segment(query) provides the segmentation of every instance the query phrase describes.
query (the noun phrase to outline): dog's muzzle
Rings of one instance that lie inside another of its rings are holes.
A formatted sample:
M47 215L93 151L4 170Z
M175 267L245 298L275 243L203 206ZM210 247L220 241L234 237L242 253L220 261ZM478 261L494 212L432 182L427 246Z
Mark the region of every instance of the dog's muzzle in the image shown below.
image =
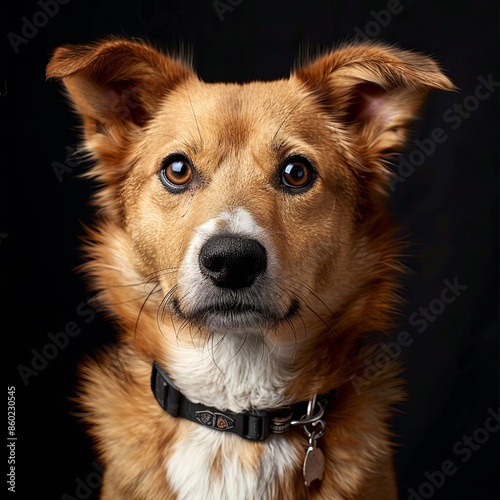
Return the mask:
M207 328L213 332L253 333L272 328L297 313L299 303L291 298L287 300L283 298L282 289L278 286L276 277L277 269L276 263L265 243L252 234L245 234L235 231L227 231L206 235L200 230L199 237L194 239L188 251L180 273L180 291L172 298L173 312L189 324Z

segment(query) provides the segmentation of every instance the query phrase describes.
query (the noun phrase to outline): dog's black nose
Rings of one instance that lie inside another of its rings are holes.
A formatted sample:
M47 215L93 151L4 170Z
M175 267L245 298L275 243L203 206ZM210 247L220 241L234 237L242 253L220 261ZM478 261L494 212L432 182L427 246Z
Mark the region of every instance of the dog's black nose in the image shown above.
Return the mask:
M267 265L267 256L265 248L256 240L242 237L224 235L211 237L202 247L199 256L199 264L202 274L211 279L216 286L223 288L237 289L251 286L259 275L265 272Z

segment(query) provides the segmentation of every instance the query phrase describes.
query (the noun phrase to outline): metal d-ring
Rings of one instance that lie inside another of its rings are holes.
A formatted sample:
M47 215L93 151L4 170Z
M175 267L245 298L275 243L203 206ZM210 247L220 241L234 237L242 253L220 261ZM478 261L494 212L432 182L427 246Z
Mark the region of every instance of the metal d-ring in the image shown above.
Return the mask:
M314 427L318 425L322 426L321 427L319 431L314 430L312 431L308 429L307 425L304 425L303 429L305 433L309 440L316 440L322 437L325 431L326 424L324 420L321 419L316 421L311 424Z
M307 414L300 419L291 421L290 424L292 426L302 426L304 429L304 431L309 438L314 434L317 439L322 436L324 432L326 423L322 419L324 413L324 409L320 402L316 402L316 393L308 403ZM311 431L306 427L311 424L314 428L317 424L321 425L321 429L319 432ZM320 408L317 413L313 414L314 409L316 405Z

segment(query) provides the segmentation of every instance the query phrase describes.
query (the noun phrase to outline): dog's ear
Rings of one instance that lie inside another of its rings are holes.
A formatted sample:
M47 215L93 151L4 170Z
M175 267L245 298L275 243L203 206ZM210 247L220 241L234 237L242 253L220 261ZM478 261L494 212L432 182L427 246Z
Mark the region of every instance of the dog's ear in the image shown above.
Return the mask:
M337 117L352 131L364 157L360 160L366 164L399 151L404 144L409 123L414 117L430 89L454 90L454 86L431 58L416 53L378 44L349 45L319 57L296 70L294 74L333 116Z
M56 49L46 69L47 78L62 79L77 112L83 117L85 137L95 152L99 153L99 146L103 141L95 140L99 137L107 136L108 149L110 140L117 144L129 133L145 125L155 111L160 100L177 85L194 74L190 66L180 60L165 55L144 43L121 39L110 39L89 45L65 46Z

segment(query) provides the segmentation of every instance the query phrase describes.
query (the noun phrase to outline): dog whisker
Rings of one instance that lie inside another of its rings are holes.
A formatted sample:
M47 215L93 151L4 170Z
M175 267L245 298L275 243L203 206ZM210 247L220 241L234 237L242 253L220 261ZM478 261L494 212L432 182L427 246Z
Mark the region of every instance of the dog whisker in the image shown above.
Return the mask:
M191 339L193 347L196 348L196 346L194 340L196 336L192 334L192 324L187 320L183 320L175 332L175 337L179 343L181 339L181 335L187 328L189 332L189 336Z
M178 271L178 267L173 267L171 268L167 268L150 273L145 276L146 279L141 281L123 284L109 283L107 287L114 288L131 288L141 286L145 287L150 284L158 282L159 278L172 274Z
M337 334L323 317L319 314L312 308L308 305L306 304L305 306L308 310L312 312L312 313L316 318L320 320L320 321L327 330L330 333L334 336L338 335Z
M159 290L155 290L161 285L158 283L156 283L152 290L148 293L139 310L136 320L134 328L134 337L136 336L140 319L141 315L143 311L146 306L147 301L149 300L151 296Z
M169 137L179 142L185 146L188 151L192 146L186 142L182 140L175 136L169 134L165 134L165 137Z
M330 316L334 317L335 315L334 313L328 305L308 284L301 280L294 277L289 278L299 286L305 289L309 294L313 298L319 302L321 306L325 308ZM303 298L307 298L302 292L301 295Z
M319 295L312 290L309 285L297 278L291 277L291 281L296 283L296 285L288 290L300 299L300 303L316 317L328 330L333 336L338 336L334 328L332 328L331 323L335 323L336 321L335 315L328 305L323 301ZM329 317L326 319L311 305L310 300L311 298L318 301L322 307L326 308ZM307 336L307 328L305 320L299 310L297 314L301 321L304 328L304 335ZM296 342L297 340L295 327L293 325L293 332ZM287 289L286 287L281 287L286 294ZM304 294L304 290L308 291L308 295ZM292 326L293 322L287 322Z
M199 137L200 142L199 149L202 149L203 145L203 141L200 128L199 125L196 115L188 88L186 82L184 82L184 86L187 94L191 109L195 122Z
M214 343L215 337L214 333L212 331L204 343L203 352L206 348L210 356L214 365L221 374L225 376L226 374L219 365L217 361L215 356L215 352L223 345L227 334L225 332L222 336L216 343ZM209 348L209 342L211 342L211 348Z
M302 105L303 101L301 100L291 109L282 121L275 133L272 140L275 141L277 136L279 132L291 115L298 107Z
M177 289L177 285L173 286L163 297L159 303L157 308L156 317L156 322L157 326L163 337L167 338L163 332L162 327L165 317L167 309L171 307L170 301L170 297L175 293ZM173 316L174 315L170 314L172 324L172 328L173 328L175 332L175 325L173 320Z

